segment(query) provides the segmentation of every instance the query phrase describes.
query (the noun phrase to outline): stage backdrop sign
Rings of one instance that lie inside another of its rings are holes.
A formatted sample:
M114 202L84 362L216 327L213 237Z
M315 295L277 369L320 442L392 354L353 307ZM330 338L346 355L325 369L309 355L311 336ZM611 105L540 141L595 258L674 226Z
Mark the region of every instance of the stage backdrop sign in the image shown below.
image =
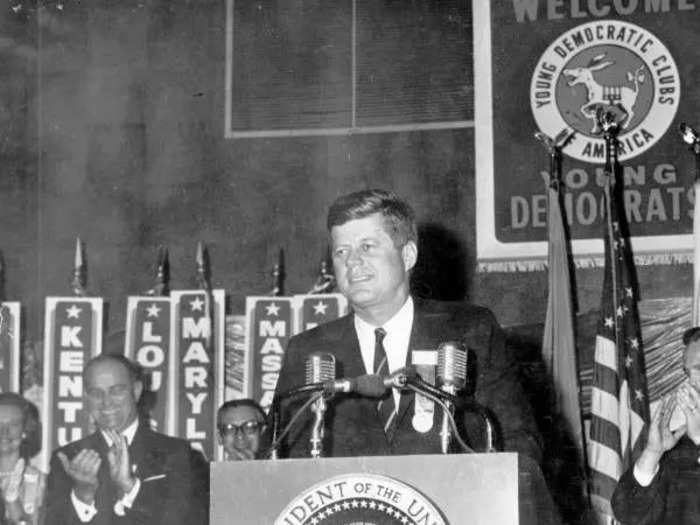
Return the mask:
M602 237L604 144L595 117L598 107L614 108L620 127L620 160L624 170L624 200L638 263L688 261L692 248L692 230L694 158L678 134L678 123L700 124L700 92L697 88L697 65L700 61L700 4L691 0L620 2L560 2L540 0L515 0L511 2L474 2L476 125L477 237L478 257L482 269L507 270L541 267L547 255L545 174L549 167L547 150L533 137L538 130L553 138L563 130L573 131L573 138L564 148L562 172L565 189L564 203L571 228L572 248L579 264L600 263L603 249Z
M44 394L42 402L42 420L43 426L41 467L48 471L48 455L55 448L82 438L94 429L84 408L82 372L87 361L102 352L103 306L103 299L95 297L47 297L45 307L44 346Z
M20 336L21 332L20 321L20 317L21 307L19 302L2 302L0 305L0 391L4 391L19 392L20 386Z
M172 354L170 350L171 336L171 302L169 297L139 296L129 296L127 302L125 355L139 364L143 369L145 377L145 389L143 394L149 414L151 428L162 433L168 427L167 416L167 393L173 380L171 376L169 364Z
M225 293L223 289L215 289L210 294L203 290L180 290L171 292L171 358L169 364L170 377L167 406L168 434L188 439L193 447L200 449L209 459L223 460L221 448L216 443L216 410L223 401L224 381L224 327Z

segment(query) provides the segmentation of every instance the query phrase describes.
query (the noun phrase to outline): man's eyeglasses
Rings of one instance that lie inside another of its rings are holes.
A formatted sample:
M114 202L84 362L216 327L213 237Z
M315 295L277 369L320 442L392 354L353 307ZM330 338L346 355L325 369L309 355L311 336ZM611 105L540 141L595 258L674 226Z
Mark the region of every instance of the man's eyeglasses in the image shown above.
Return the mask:
M232 423L222 424L218 425L218 430L221 436L236 436L240 432L247 436L255 436L264 426L264 424L256 420L250 420L237 425Z

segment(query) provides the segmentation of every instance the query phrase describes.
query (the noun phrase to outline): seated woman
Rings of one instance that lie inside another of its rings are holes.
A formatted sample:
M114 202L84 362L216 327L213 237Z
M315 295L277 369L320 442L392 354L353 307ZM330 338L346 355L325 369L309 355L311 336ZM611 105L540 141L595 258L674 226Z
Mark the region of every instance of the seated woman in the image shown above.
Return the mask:
M11 525L35 525L43 523L43 505L46 482L46 475L29 464L30 450L34 442L32 434L38 429L38 412L35 406L18 394L4 391L0 396L0 491L2 495L3 512L0 516L0 523Z

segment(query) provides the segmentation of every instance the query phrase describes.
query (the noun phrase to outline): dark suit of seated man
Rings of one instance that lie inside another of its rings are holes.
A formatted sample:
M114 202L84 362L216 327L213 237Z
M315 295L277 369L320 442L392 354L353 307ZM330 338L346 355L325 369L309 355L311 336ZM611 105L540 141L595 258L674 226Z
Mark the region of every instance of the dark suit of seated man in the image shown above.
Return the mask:
M666 396L653 415L645 448L633 466L626 471L619 480L611 501L615 517L623 523L633 525L667 525L700 523L700 326L686 330L683 336L685 347L683 358L683 367L688 379L677 391ZM677 404L685 416L685 423L671 431L671 419Z
M136 367L124 356L103 354L90 360L84 369L83 376L86 405L98 428L93 434L58 449L52 454L47 492L47 517L52 525L77 525L83 523L106 525L191 525L205 522L207 511L198 492L196 475L193 470L195 457L187 441L152 431L146 423L139 421L137 404L143 389Z
M500 424L505 450L523 453L539 461L541 457L539 434L528 402L518 380L516 361L507 349L503 332L489 309L470 305L413 299L410 294L409 278L418 256L416 223L411 207L392 193L380 190L366 190L340 197L329 209L327 225L331 240L333 264L339 290L347 297L353 312L342 318L297 335L290 340L276 389L278 395L305 383L304 366L310 352L327 352L335 355L338 377L355 377L367 374L387 375L411 363L413 350L436 350L439 344L448 340L460 342L468 348L475 370L474 400L492 411ZM326 412L325 456L341 456L441 453L440 431L442 416L440 407L425 402L411 392L392 390L381 400L353 395L336 396ZM296 457L309 456L309 437L312 420L308 412L291 427L281 455ZM295 402L283 403L280 428L284 427L300 404ZM473 429L475 419L462 413L456 415Z

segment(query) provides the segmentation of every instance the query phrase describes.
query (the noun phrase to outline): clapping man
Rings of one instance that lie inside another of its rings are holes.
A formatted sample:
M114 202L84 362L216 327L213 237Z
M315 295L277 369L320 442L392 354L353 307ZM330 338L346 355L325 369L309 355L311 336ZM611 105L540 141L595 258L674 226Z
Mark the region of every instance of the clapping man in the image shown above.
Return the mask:
M672 525L690 523L700 523L700 433L700 327L688 329L683 336L684 345L683 368L688 380L675 392L666 396L653 415L645 448L633 466L622 475L612 499L613 510L617 519L624 523L639 525ZM671 423L675 407L679 407L685 417L685 422L672 430Z
M59 449L52 455L47 494L47 517L52 525L76 525L82 523L105 525L191 525L206 520L207 509L202 507L202 498L198 496L198 480L193 467L194 456L187 441L154 432L144 423L139 421L137 404L144 388L136 367L126 358L120 355L101 354L88 362L83 373L84 390L86 406L97 427L97 432Z

